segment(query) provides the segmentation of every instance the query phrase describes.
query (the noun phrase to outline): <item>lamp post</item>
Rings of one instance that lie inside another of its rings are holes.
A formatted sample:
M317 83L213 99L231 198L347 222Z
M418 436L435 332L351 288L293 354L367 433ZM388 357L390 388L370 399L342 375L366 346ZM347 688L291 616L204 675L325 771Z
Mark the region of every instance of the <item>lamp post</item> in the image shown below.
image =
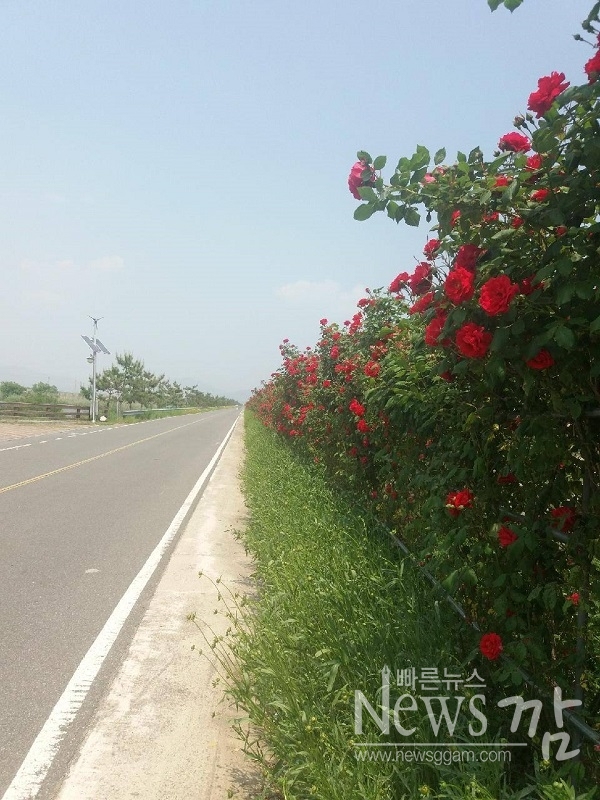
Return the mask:
M82 337L90 347L92 351L92 355L87 359L92 365L92 422L96 422L96 417L97 411L96 406L97 402L96 395L96 357L99 352L110 354L101 341L97 337L97 329L98 321L103 318L96 318L90 317L93 322L93 335L92 339L86 336L82 335Z

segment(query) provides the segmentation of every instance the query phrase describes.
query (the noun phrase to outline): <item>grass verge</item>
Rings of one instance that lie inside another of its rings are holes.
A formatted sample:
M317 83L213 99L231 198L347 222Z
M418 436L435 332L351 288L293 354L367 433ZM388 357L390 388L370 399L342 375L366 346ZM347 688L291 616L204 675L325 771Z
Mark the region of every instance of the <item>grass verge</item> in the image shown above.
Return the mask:
M390 706L410 689L397 685L398 671L414 667L418 677L423 667L468 676L472 672L471 653L464 657L459 624L449 609L432 595L431 589L388 539L369 529L369 522L328 489L318 470L299 461L279 439L249 415L247 419L247 456L243 478L251 519L243 538L256 563L257 595L244 604L231 595L227 601L233 636L214 645L232 697L248 716L240 725L247 752L262 765L271 791L287 800L318 798L325 800L409 800L422 797L489 800L532 797L547 800L585 800L549 772L538 772L528 747L529 780L511 752L512 762L481 760L480 751L497 749L466 745L498 742L503 733L492 723L483 735L479 718L464 710L456 718L451 747L421 748L398 745L450 740L445 722L436 736L422 699L404 698L396 712L396 722L411 734L405 736L395 729L392 711L389 732L382 733L374 718L386 719L381 669L390 667ZM372 715L362 701L362 734L355 729L356 691L372 704ZM465 695L465 706L479 690L450 691L438 688L429 695ZM408 750L422 753L407 760ZM479 672L485 681L485 669L477 662ZM456 702L448 703L453 718Z

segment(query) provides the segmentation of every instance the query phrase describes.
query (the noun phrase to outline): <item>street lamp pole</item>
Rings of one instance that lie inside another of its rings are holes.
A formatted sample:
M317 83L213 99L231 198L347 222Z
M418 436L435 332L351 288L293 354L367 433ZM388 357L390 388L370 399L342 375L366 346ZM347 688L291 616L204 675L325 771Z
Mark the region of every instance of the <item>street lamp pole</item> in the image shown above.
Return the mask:
M109 355L109 352L97 337L97 329L98 321L103 318L95 318L90 316L93 322L93 336L91 340L86 336L81 336L90 347L92 351L92 355L88 359L92 364L92 422L96 422L97 408L96 388L97 366L96 358L99 351Z

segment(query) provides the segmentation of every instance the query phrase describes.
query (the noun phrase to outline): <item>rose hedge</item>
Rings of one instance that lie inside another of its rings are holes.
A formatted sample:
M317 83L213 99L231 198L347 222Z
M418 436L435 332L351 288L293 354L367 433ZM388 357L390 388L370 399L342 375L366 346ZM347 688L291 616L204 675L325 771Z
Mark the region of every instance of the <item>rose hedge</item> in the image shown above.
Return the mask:
M418 266L393 278L387 291L367 291L354 318L341 326L321 320L322 336L315 348L301 352L287 342L282 345L283 366L249 403L263 421L312 454L340 484L373 503L379 517L403 538L421 563L428 566L480 627L479 656L496 664L496 679L517 685L523 679L515 663L550 688L556 682L566 691L586 690L587 721L600 727L599 635L600 477L600 344L600 127L598 121L600 37L584 69L588 82L571 87L561 72L542 77L529 98L530 113L515 120L516 130L501 135L493 160L486 161L478 147L448 166L442 149L433 158L422 145L411 158L401 158L388 183L380 176L387 160L361 151L349 177L349 190L363 201L354 214L361 221L380 211L396 221L418 226L422 215L436 221ZM593 34L598 5L583 26Z

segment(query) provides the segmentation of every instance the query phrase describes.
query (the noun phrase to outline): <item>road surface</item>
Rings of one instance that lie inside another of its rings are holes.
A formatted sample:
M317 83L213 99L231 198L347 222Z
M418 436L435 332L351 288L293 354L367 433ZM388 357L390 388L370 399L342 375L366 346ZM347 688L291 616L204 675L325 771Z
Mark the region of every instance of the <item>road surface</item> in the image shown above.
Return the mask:
M0 443L0 798L5 793L81 661L169 526L239 414L237 408L218 411L170 418L111 428L107 427L39 436ZM52 769L58 774L75 751L98 698L115 671L159 576L156 571L129 617L62 744Z

